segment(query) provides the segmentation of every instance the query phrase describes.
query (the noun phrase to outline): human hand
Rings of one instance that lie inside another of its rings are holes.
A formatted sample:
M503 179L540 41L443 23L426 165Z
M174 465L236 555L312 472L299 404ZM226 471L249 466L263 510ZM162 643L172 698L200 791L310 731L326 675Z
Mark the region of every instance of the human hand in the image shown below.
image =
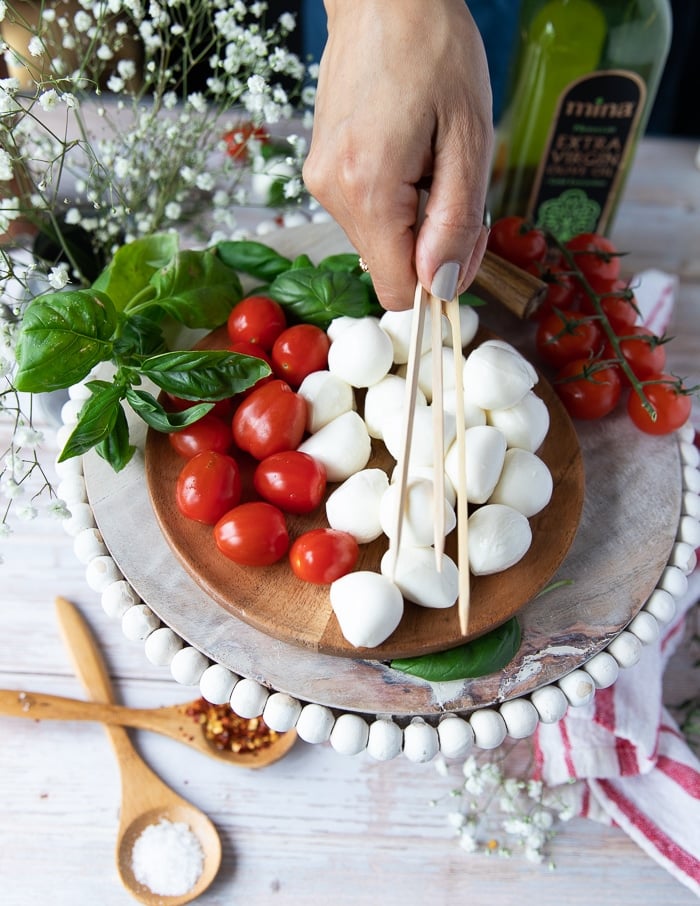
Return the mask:
M311 149L303 170L307 188L340 225L368 265L378 297L385 308L397 310L411 307L417 279L439 298L451 298L471 284L485 251L487 233L483 219L493 140L490 81L481 38L463 0L326 0L329 36L321 62ZM421 185L430 186L424 221L416 232L418 195Z

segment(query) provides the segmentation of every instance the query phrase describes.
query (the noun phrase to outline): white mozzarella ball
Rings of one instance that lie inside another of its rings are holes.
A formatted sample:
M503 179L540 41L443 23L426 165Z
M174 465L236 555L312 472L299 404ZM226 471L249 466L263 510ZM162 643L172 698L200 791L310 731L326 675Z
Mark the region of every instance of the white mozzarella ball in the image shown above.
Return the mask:
M460 330L462 349L470 344L475 336L479 326L479 319L475 308L469 305L459 305L459 312ZM443 344L447 346L452 346L452 331L448 318L443 314L442 328L443 340Z
M406 547L402 545L395 559L393 550L388 550L381 559L380 568L381 572L396 583L405 599L424 607L438 609L451 607L457 599L459 591L459 570L454 561L446 554L442 554L441 559L442 570L438 571L436 564L435 550L430 547Z
M466 428L478 425L483 425L487 423L487 413L481 408L469 401L463 396L463 401L464 423ZM456 416L457 408L457 398L456 389L454 387L444 390L443 397L443 409L448 412Z
M379 516L381 499L389 485L387 474L382 469L364 469L348 477L342 484L331 493L326 502L326 515L331 528L349 533L354 536L358 543L369 543L382 535L382 528Z
M363 413L369 436L379 439L383 439L383 430L388 414L393 413L404 412L405 408L407 388L405 379L399 375L388 374L366 390ZM418 387L416 398L416 405L426 406L426 398Z
M488 502L502 504L512 507L528 518L540 512L550 501L553 489L553 482L550 470L544 462L533 453L517 448L506 450L502 471L497 484Z
M473 350L467 358L463 372L463 385L465 395L469 401L487 410L511 407L519 402L536 383L537 376L532 367L520 353L508 344L498 345L487 342Z
M306 453L323 464L326 470L327 478L329 482L340 482L366 466L371 454L371 442L363 419L354 411L349 411L337 417L308 438L298 447L299 451Z
M549 429L550 421L549 411L545 403L534 391L530 390L519 402L509 408L489 410L486 414L487 422L502 431L506 437L508 446L521 448L535 453L543 442Z
M309 433L315 433L322 427L340 415L353 409L355 404L353 388L347 382L326 370L313 372L305 377L297 392L307 401L307 418L306 427Z
M398 365L404 364L408 361L410 348L413 317L413 308L401 311L386 311L382 316L379 323L381 327L390 338L393 350L393 361ZM430 349L431 342L430 312L428 308L425 313L425 318L420 350L421 355Z
M466 492L468 501L475 504L485 503L492 494L500 476L506 454L506 442L502 433L491 425L469 427L465 432L465 463L459 463L457 440L449 447L445 459L445 470L455 488L459 487L460 469L466 468Z
M433 510L433 483L425 479L410 477L406 486L405 510L402 526L402 545L424 547L431 545L434 539ZM394 536L397 517L399 498L399 484L391 484L381 498L379 515L383 531L390 538ZM449 534L456 526L456 517L453 508L444 500L445 535Z
M335 341L331 343L328 355L328 369L354 387L361 388L368 387L378 382L389 372L393 364L393 347L390 339L380 326L378 319L370 317L355 319L355 323L343 329Z
M431 466L426 466L422 467L411 467L408 474L408 478L420 478L428 480L434 487L435 479L435 469ZM456 491L446 472L443 477L445 497L449 505L454 508L456 504ZM399 479L399 467L397 463L392 472L391 479L392 484Z
M429 406L416 406L414 411L409 462L411 470L418 467L432 466L434 458L433 441L433 408ZM404 412L395 412L387 417L384 428L384 443L390 453L397 462L402 452L404 430ZM456 424L454 415L445 411L443 419L443 437L444 449L448 450L455 437Z
M349 316L341 316L333 319L326 330L329 340L333 343L340 335L344 330L356 323L357 319Z
M530 526L526 517L512 508L499 504L487 504L474 512L468 519L468 542L470 569L474 575L487 575L505 570L520 561L530 547L532 536Z
M418 364L418 376L417 380L418 386L428 402L432 402L433 392L433 357L434 351L430 349L420 357ZM440 354L442 358L443 380L443 392L455 387L455 354L451 347L440 347ZM406 378L407 366L400 366L396 372L401 376ZM460 368L460 374L464 363L463 356Z
M493 338L484 341L481 345L487 347L491 346L507 350L523 359L523 361L534 383L537 383L539 376L536 369L522 354L514 345L500 338Z
M355 571L347 574L330 584L330 601L344 638L355 647L375 647L387 639L397 627L403 615L404 607L403 597L398 587L380 573L368 571Z

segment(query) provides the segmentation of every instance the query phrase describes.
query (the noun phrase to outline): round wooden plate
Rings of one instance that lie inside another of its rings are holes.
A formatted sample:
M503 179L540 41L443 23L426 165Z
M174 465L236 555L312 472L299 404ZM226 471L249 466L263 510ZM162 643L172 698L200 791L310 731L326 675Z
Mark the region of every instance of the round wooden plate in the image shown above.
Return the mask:
M215 546L211 528L182 517L175 503L175 482L185 461L174 452L165 434L149 430L145 447L145 472L147 485L157 522L175 556L198 585L225 610L272 638L328 655L381 660L415 656L451 648L496 628L515 614L551 580L567 553L577 532L584 499L584 474L582 454L574 427L550 385L542 377L534 391L546 402L550 415L550 431L538 454L552 472L554 489L550 504L530 521L534 539L526 556L511 569L489 576L472 577L469 631L465 637L460 632L456 606L443 610L426 609L406 601L404 616L397 630L381 645L371 649L352 647L342 635L330 605L328 587L304 583L293 575L286 557L271 567L253 568L239 566L225 558ZM357 569L377 570L388 542L383 538L362 547ZM291 538L311 528L327 525L323 506L312 515L287 518ZM391 471L395 463L382 444L375 442L369 466ZM213 348L226 346L225 328L208 336L198 345ZM456 533L446 541L446 551L456 558ZM253 470L254 462L240 462L245 476Z

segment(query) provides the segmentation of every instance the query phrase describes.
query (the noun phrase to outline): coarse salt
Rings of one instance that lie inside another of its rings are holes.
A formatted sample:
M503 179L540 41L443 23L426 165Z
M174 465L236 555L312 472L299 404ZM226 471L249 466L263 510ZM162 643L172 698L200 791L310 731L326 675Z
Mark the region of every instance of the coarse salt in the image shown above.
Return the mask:
M193 888L202 873L204 858L201 846L197 837L185 823L162 819L157 823L148 825L135 841L132 851L132 871L137 881L149 888L152 893L165 896L176 896L185 894Z

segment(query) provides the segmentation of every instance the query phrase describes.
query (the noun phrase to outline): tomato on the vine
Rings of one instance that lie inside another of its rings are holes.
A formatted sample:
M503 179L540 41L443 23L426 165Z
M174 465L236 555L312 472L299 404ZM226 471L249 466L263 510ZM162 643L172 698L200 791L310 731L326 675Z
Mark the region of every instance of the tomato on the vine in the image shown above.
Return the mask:
M288 328L277 337L271 351L272 366L276 375L290 384L293 388L298 388L307 375L327 368L330 341L324 330L312 324L302 323Z
M288 551L289 537L284 514L276 507L269 503L261 501L254 501L236 506L228 511L219 519L214 527L214 536L217 547L228 558L241 565L252 566L262 566L269 565L279 560Z
M286 316L282 307L278 302L266 296L258 295L245 298L236 304L231 311L227 320L227 332L232 343L243 341L256 344L264 350L269 352L278 336L285 330L287 325Z
M195 455L184 465L179 474L176 485L176 503L179 510L186 518L212 526L230 509L239 503L242 491L242 484L238 465L232 457L215 451L205 451Z
M577 296L579 288L573 277L562 263L548 263L536 262L529 265L526 270L547 284L546 296L534 316L539 320L554 308L569 310L575 310L577 303Z
M574 418L585 420L601 418L613 411L620 399L622 386L617 367L597 364L586 357L569 361L557 374L554 381L554 388L568 412Z
M306 453L294 450L289 450L272 454L261 461L257 466L253 475L253 485L258 494L266 500L286 512L297 514L311 513L321 502L326 488L326 470L324 465Z
M548 250L546 238L542 231L534 227L525 218L513 215L500 218L494 222L489 233L488 244L489 250L519 267L525 269L534 262L544 260Z
M328 584L353 570L359 555L359 546L355 538L349 533L329 528L319 528L304 533L293 542L289 552L290 565L295 575L305 581L317 584Z
M637 326L633 332L623 337L619 340L620 351L636 377L640 380L645 380L654 375L663 372L666 362L666 354L665 347L652 331L642 326ZM613 357L614 351L610 345L606 345L605 355ZM627 377L623 374L623 380L628 382Z
M281 380L276 379L255 389L242 401L233 417L232 424L233 438L238 448L249 453L256 459L261 460L274 453L296 449L301 441L305 430L307 415L307 404L305 399L294 392L288 384Z
M554 310L544 314L539 321L535 339L536 348L543 360L557 369L573 359L589 357L596 353L602 346L602 335L597 323L586 316L573 311L564 311Z
M597 292L606 292L610 290L611 284L619 278L620 272L620 257L614 244L607 238L599 234L589 232L579 234L571 238L566 244L566 248L574 254L574 262L592 288Z
M171 446L180 456L190 458L201 452L212 451L227 453L232 445L232 438L228 423L209 412L195 422L177 431L168 433L168 439Z
M257 126L250 122L242 122L230 130L225 133L223 137L226 144L227 153L232 157L237 158L247 159L248 153L248 142L252 139L260 143L265 144L269 143L270 137L268 131L262 126Z
M692 406L691 397L683 388L678 379L668 373L649 376L643 387L644 396L655 411L655 420L645 408L643 402L637 393L632 391L629 396L627 404L628 414L635 426L646 433L653 435L664 435L677 430L684 425L690 416Z

